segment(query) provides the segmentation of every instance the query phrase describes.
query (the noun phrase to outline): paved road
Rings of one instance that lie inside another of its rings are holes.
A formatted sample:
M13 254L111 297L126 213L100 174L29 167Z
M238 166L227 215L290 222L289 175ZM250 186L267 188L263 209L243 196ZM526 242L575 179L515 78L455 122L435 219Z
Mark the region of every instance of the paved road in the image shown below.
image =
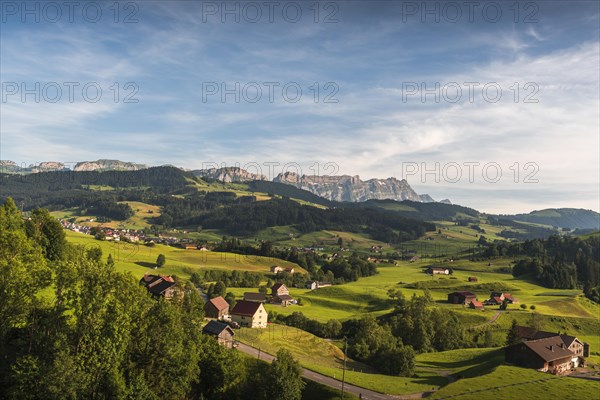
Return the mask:
M344 388L345 392L353 394L358 397L362 393L362 399L371 400L394 400L414 398L422 398L421 394L415 394L419 397L409 396L394 396L377 392L345 383ZM342 385L341 381L332 378L303 368L303 372L302 376L305 378L330 387L340 390ZM259 350L255 348L239 342L237 349L252 356L271 363L276 357L261 351L259 356Z

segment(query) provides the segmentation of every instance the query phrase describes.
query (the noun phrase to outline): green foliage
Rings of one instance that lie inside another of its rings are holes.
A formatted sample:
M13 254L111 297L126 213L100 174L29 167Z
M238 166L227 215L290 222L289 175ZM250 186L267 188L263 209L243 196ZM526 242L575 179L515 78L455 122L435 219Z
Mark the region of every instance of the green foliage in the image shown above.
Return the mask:
M295 360L290 352L284 349L280 349L277 353L277 358L270 366L266 380L267 398L271 399L286 400L301 400L302 390L305 384L302 378L302 369L299 363Z
M39 244L33 239L28 237L20 212L10 197L0 208L0 344L0 351L3 347L5 337L10 330L24 325L28 321L32 311L39 302L37 295L43 289L49 286L51 277L51 272L47 265L43 255L43 251Z
M25 224L25 228L28 236L36 241L42 247L45 257L52 261L58 260L62 257L66 244L66 238L62 227L59 222L52 217L46 209L37 209L32 212L30 217Z
M513 318L511 325L511 326L507 334L506 341L506 345L512 345L520 342L521 339L519 335L517 321Z
M165 258L164 254L159 254L156 261L156 266L160 268L161 267L163 267L166 263L166 256Z
M212 338L207 338L203 351L200 356L199 364L200 368L200 381L194 386L196 392L207 399L216 400L236 399L240 398L246 379L246 365L242 354L234 350L228 349L217 344L217 341Z

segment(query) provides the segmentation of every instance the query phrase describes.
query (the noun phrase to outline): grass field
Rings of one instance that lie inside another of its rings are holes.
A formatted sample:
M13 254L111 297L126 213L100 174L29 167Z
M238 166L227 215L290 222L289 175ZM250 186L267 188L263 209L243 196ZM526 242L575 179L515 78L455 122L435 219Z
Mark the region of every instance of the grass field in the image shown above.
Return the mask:
M95 240L92 236L66 231L68 241L88 248L97 247L101 248L105 259L111 253L115 262L116 270L130 272L137 277L154 268L155 263L159 254L164 254L166 258L166 265L160 269L160 273L175 275L186 279L195 271L201 269L240 270L267 273L272 265L276 264L285 267L292 267L301 272L306 272L296 264L282 260L267 257L253 256L246 256L230 253L222 253L206 251L186 250L163 245L157 245L150 247L139 244Z
M294 328L271 323L267 329L252 329L244 328L238 331L236 338L242 342L258 348L270 354L275 354L279 348L287 348L301 364L306 368L337 379L341 379L344 355L342 351L332 343L301 330ZM367 365L348 359L345 377L347 383L373 390L393 394L403 394L421 392L430 390L434 387L439 387L447 382L446 378L434 372L428 371L421 371L418 377L410 378L396 377L379 374Z
M578 399L597 399L600 392L600 382L568 377L560 377L523 368L501 365L492 372L483 376L461 379L442 388L430 398L435 399L443 399L447 398L458 399L486 399L490 398L513 399L544 400L551 398Z
M113 220L113 221L103 223L95 221L96 216L88 215L81 215L78 209L73 209L62 211L55 211L50 214L57 218L61 218L66 219L75 218L75 223L83 226L98 227L104 227L114 229L142 229L149 228L151 225L150 219L156 217L160 216L160 207L140 202L128 201L123 201L118 203L129 204L134 212L134 215L126 220L122 221ZM90 222L92 218L94 221Z

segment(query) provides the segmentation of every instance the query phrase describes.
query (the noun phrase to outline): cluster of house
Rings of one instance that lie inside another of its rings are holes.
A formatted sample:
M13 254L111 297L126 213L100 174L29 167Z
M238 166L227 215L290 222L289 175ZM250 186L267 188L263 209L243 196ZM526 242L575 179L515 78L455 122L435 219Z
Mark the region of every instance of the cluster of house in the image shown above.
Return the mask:
M542 331L538 331L533 328L518 326L518 334L521 340L519 343L509 346L504 349L506 362L528 368L534 368L539 371L557 374L565 374L575 368L584 366L585 361L584 357L589 357L590 351L589 344L582 342L576 337L564 334Z
M130 242L139 243L139 242L172 245L180 244L184 248L186 239L181 240L175 237L169 237L160 235L155 237L146 235L143 230L127 229L116 229L105 227L98 227L105 235L105 240L110 241L119 241L123 238ZM92 234L92 227L89 226L79 225L64 219L58 220L64 229L85 234Z
M483 310L485 305L496 305L513 304L517 302L515 298L510 293L492 292L491 291L490 298L482 302L478 300L476 294L469 291L457 291L448 294L448 302L452 304L461 304L469 307L473 309Z

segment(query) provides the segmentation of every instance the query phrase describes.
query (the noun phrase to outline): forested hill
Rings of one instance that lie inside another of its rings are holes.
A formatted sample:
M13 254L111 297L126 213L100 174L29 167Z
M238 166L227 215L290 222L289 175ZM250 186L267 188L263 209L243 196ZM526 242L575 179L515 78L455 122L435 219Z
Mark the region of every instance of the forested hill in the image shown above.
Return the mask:
M324 198L302 189L297 188L294 186L286 184L261 180L247 182L248 189L253 192L262 192L305 201L314 204L316 204L328 207L333 207L337 203Z
M427 203L421 202L416 202L407 200L399 202L392 200L370 200L363 203L350 203L353 207L364 208L378 208L394 212L408 218L414 218L431 221L436 220L478 219L480 215L478 211L470 208L457 205L434 202Z
M547 209L538 211L534 211L527 214L507 215L500 216L503 218L532 223L555 226L556 227L574 229L600 229L600 214L591 210L568 208L560 208L556 209Z

